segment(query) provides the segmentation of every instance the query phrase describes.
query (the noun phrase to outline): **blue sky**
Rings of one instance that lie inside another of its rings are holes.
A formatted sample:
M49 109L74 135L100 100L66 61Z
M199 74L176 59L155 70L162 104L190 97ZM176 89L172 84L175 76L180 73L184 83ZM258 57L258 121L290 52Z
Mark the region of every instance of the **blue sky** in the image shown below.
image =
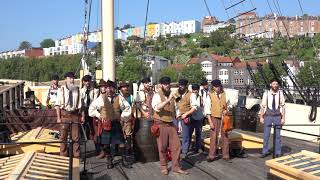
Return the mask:
M84 0L6 0L1 2L0 9L0 52L17 48L20 42L24 40L31 42L34 47L38 47L41 40L47 38L55 39L81 32L83 28L84 18ZM153 22L176 21L194 19L201 20L203 16L208 15L203 0L150 0L149 16L148 21ZM145 10L147 0L115 0L115 19L115 24L122 26L129 23L136 26L142 26L144 23ZM241 0L206 0L213 15L217 16L219 20L225 20L229 17L233 17L237 13L253 9L250 0L246 0L245 5L240 5L233 9L228 10L228 16L221 3L224 2L226 7L230 6L230 2L238 2ZM298 0L278 0L283 14L293 16L302 14L298 4ZM302 4L304 12L313 15L320 15L319 9L320 5L320 0L300 0ZM98 11L100 6L100 0L93 0L91 24L91 29L96 29L100 24L100 12ZM254 7L256 7L258 15L263 15L271 12L266 0L252 0ZM274 11L276 11L273 4L273 0L269 0Z

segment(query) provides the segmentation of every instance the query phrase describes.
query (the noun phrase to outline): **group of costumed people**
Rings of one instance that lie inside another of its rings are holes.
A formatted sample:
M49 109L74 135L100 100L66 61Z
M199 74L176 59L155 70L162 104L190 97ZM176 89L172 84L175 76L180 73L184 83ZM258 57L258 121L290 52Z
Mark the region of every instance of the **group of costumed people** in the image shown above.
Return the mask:
M71 137L74 142L73 147L73 155L76 159L80 157L80 150L79 141L80 137L79 128L79 121L85 125L87 130L86 135L94 141L98 159L107 158L107 168L113 168L114 164L113 159L116 154L122 157L121 161L124 167L130 168L134 162L134 152L133 148L135 115L140 114L140 118L149 121L153 121L153 126L149 129L156 139L159 155L160 163L160 170L162 174L168 175L168 152L170 152L170 159L172 162L172 171L181 174L188 174L188 172L182 169L180 163L181 158L185 158L190 153L198 153L202 151L201 146L201 134L203 125L209 124L210 128L210 148L208 154L207 161L210 162L217 160L219 156L217 152L218 145L217 140L219 135L221 140L222 156L223 160L231 162L229 154L229 141L228 137L229 131L223 128L224 122L224 117L228 116L228 108L225 94L220 80L216 79L210 82L213 89L209 90L209 85L207 80L203 80L200 84L189 84L187 79L180 79L178 83L178 87L176 91L172 90L170 77L161 77L156 88L151 83L150 78L146 77L141 80L141 87L134 97L129 90L129 84L125 82L120 82L118 86L114 81L100 79L98 86L94 86L91 76L87 75L82 78L82 88L78 87L74 83L75 74L71 72L65 73L65 85L59 86L59 78L55 75L48 93L47 103L48 107L55 107L57 114L57 122L67 124L61 124L60 137L61 141L67 141L69 128ZM61 143L60 155L67 156L67 146ZM195 143L191 143L193 133L195 136ZM74 122L71 128L69 122ZM179 133L182 139L179 138Z

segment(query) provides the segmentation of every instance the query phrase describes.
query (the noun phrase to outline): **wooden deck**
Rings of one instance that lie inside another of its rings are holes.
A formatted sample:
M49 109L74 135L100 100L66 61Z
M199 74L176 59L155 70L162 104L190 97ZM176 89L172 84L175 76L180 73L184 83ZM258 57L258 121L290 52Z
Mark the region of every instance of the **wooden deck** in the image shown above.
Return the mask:
M106 160L97 160L93 155L87 159L87 170L89 175L87 178L83 177L80 179L95 179L129 180L139 180L143 179L154 180L201 180L224 179L236 180L241 179L250 180L267 179L268 175L268 169L265 164L265 160L271 159L271 156L264 159L259 158L260 154L258 153L250 153L248 158L233 158L232 163L228 163L222 160L221 159L210 163L206 162L206 153L200 153L202 154L191 155L182 161L183 168L188 170L191 173L187 176L183 175L179 175L169 172L169 176L165 176L160 173L159 166L159 162L145 163L146 164L138 163L134 164L132 169L127 169L120 166L115 166L115 168L110 170L106 168ZM314 152L318 152L319 148L317 144L300 140L290 138L282 137L283 151L285 155L299 152L302 150L306 150ZM92 154L94 146L92 142L88 142L88 155ZM244 132L258 137L262 137L261 133ZM82 163L82 169L83 167L83 161Z

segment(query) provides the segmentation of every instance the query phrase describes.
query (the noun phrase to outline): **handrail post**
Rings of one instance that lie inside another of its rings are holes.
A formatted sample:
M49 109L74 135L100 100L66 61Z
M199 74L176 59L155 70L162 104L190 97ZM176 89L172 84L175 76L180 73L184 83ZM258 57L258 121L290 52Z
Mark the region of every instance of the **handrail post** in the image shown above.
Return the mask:
M71 121L69 124L69 139L68 143L69 147L69 164L70 162L69 167L69 180L72 180L73 164L73 146L72 131L72 126L73 122Z
M276 124L273 124L273 132L274 130L273 135L273 160L276 156L275 152L276 150L276 128L277 128Z

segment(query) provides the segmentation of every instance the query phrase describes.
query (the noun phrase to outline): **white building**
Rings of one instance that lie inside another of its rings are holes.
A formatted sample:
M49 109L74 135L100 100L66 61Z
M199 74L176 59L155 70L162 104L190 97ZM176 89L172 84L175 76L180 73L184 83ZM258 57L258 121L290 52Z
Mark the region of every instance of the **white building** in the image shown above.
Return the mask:
M193 33L200 32L201 27L201 23L199 21L193 20L187 20L189 21L184 21L180 22L180 23L182 30L182 34L188 34Z
M81 53L83 48L83 44L75 44L71 45L57 46L54 47L44 48L43 47L44 52L44 56L49 56L60 55L77 54Z
M0 55L0 59L5 59L17 57L24 57L25 55L25 50L12 50L14 51L9 51L1 52Z
M207 33L208 34L219 29L219 28L223 28L228 26L230 25L229 23L225 23L221 22L222 23L219 23L211 25L203 25L203 33Z

